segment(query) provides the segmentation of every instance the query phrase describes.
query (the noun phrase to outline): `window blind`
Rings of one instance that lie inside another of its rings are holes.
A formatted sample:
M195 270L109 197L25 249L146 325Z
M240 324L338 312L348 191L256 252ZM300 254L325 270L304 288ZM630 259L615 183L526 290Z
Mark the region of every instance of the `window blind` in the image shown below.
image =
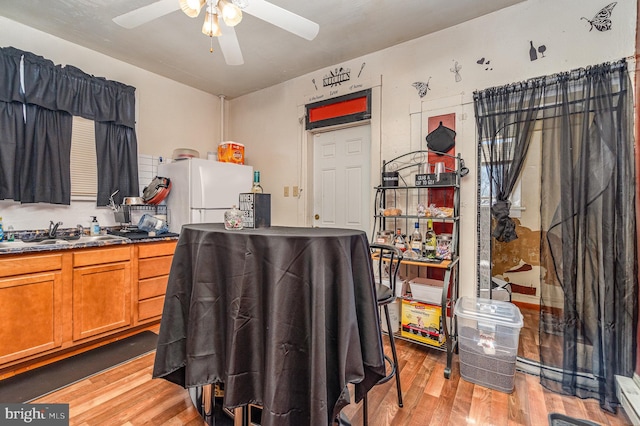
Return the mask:
M70 168L71 176L71 197L78 199L88 199L95 200L97 196L97 166L94 121L75 116L73 118Z

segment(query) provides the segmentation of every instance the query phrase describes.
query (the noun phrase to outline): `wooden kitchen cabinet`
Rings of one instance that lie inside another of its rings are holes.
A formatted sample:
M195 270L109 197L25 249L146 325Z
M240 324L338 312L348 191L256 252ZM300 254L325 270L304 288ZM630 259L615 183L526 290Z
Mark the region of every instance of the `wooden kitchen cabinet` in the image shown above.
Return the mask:
M162 312L168 277L177 240L122 244L35 253L0 254L0 380L31 368L73 355L112 340L128 336L159 323Z
M73 328L73 340L76 341L100 335L132 325L131 278L131 246L126 246L80 250L74 253L73 264L73 300L72 304Z
M44 255L10 256L0 258L0 365L23 358L47 352L62 346L64 330L63 305L63 254L42 254Z
M135 319L136 323L142 323L154 320L159 320L162 313L166 289L173 256L177 242L175 241L164 241L164 242L141 244L136 247L137 271L136 275L138 280L137 287L133 290L137 292L135 299L137 306Z

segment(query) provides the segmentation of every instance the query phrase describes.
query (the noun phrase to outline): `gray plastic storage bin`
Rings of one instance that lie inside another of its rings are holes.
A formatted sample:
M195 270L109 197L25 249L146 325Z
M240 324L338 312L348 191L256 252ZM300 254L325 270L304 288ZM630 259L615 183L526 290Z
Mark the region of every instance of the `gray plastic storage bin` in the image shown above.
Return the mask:
M507 393L511 393L514 388L515 369L520 331L523 325L523 318L518 308L513 304L509 302L478 298L460 297L455 306L455 314L457 318L460 369L461 377L468 381Z

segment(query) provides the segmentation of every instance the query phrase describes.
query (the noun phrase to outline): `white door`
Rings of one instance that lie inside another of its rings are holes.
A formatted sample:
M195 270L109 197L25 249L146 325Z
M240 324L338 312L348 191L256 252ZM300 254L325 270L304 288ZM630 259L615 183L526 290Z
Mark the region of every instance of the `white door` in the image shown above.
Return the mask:
M371 191L370 176L370 148L371 142L370 125L362 125L318 134L314 135L314 226L358 229L370 233L370 208L369 204Z

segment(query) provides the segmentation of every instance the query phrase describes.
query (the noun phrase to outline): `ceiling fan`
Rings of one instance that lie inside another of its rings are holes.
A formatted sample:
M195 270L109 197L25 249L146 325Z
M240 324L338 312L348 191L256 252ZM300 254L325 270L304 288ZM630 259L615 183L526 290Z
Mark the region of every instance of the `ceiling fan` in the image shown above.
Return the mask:
M308 40L313 40L319 32L318 24L264 0L159 0L148 5L131 11L112 19L115 23L127 29L131 29L178 10L182 9L185 14L190 17L197 17L202 9L205 9L205 20L203 25L202 32L211 37L216 36L227 65L242 65L244 61L234 27L241 21L243 12L247 13Z

